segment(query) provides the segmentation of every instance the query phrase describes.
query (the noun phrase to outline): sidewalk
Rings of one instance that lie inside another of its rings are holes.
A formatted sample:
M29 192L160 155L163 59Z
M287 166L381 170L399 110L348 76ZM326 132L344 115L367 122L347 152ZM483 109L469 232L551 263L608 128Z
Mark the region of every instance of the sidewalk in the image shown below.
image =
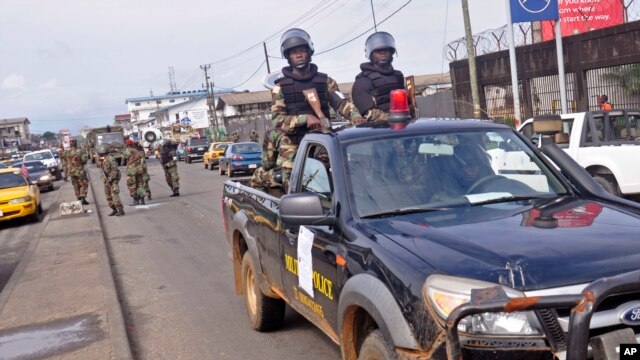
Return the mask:
M88 195L89 204L84 208L92 212L61 217L59 210L59 202L75 200L72 184L60 181L55 184L60 187L56 192L57 199L47 212L38 230L11 278L0 295L0 359L39 359L53 357L57 359L108 359L127 360L132 358L123 318L112 275L100 221L100 213L96 208L95 196L91 186ZM100 187L97 196L104 196Z

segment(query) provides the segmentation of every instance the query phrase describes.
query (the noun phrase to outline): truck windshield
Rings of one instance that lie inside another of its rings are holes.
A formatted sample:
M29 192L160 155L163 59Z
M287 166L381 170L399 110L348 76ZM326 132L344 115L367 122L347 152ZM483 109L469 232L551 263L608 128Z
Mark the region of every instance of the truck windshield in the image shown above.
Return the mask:
M124 143L124 139L123 134L119 133L116 133L112 134L100 134L96 136L97 141L96 143L97 145L104 144L120 143Z
M536 155L532 149L510 130L477 130L470 132L451 132L426 135L387 138L351 144L346 147L346 153L348 174L347 179L352 190L356 210L360 216L420 208L442 208L472 204L485 204L512 201L530 198L550 197L567 191L562 183Z

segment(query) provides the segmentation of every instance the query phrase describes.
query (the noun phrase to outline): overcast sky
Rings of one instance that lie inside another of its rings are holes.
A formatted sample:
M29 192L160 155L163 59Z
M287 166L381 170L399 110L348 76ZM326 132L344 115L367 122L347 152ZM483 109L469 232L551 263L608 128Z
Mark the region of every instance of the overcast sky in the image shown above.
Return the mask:
M174 68L175 82L179 91L201 89L204 75L199 66L210 62L216 87L233 87L237 90L264 90L262 83L267 71L265 65L258 69L264 60L262 42L266 41L272 71L286 65L279 52L279 37L288 27L299 27L309 31L315 46L314 64L339 82L353 81L364 58L364 42L369 33L336 49L320 54L357 36L373 26L372 1L379 29L395 36L398 53L393 65L408 75L432 74L448 70L448 62L443 59L444 44L464 36L461 0L238 0L233 1L213 0L2 0L0 20L0 118L29 117L33 134L68 128L75 134L84 126L98 126L110 123L115 115L127 113L125 98L165 94L170 90L169 65ZM503 26L506 22L505 0L469 0L473 33Z

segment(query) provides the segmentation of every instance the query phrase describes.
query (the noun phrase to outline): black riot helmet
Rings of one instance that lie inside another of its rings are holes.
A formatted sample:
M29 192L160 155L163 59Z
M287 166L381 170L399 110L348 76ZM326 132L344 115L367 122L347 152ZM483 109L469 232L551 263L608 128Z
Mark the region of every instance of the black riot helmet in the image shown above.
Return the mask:
M396 52L395 40L392 35L386 32L375 32L368 37L365 43L365 55L368 60L371 60L371 56L373 51L386 48L390 48L392 57Z
M309 35L306 31L298 28L293 28L284 32L281 38L281 53L283 57L288 60L288 51L296 47L301 46L307 46L309 52L309 56L313 55L314 51L313 44Z

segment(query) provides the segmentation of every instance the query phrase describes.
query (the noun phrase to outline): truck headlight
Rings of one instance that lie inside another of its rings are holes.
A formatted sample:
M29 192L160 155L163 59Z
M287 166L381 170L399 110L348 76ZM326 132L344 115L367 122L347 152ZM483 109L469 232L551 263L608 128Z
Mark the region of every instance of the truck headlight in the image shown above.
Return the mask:
M540 325L534 313L530 311L509 313L495 312L482 313L466 317L459 322L458 331L462 333L489 335L525 335L538 336L542 334ZM470 301L472 289L478 289L499 286L493 283L442 275L433 275L428 278L423 289L423 293L429 305L441 319L446 320L450 313L458 306ZM509 297L524 297L524 293L502 286Z
M51 179L52 178L48 175L43 175L38 179L42 181L47 181Z
M26 197L15 198L9 201L9 204L17 204L22 203L29 202L32 200L31 196L24 196Z

